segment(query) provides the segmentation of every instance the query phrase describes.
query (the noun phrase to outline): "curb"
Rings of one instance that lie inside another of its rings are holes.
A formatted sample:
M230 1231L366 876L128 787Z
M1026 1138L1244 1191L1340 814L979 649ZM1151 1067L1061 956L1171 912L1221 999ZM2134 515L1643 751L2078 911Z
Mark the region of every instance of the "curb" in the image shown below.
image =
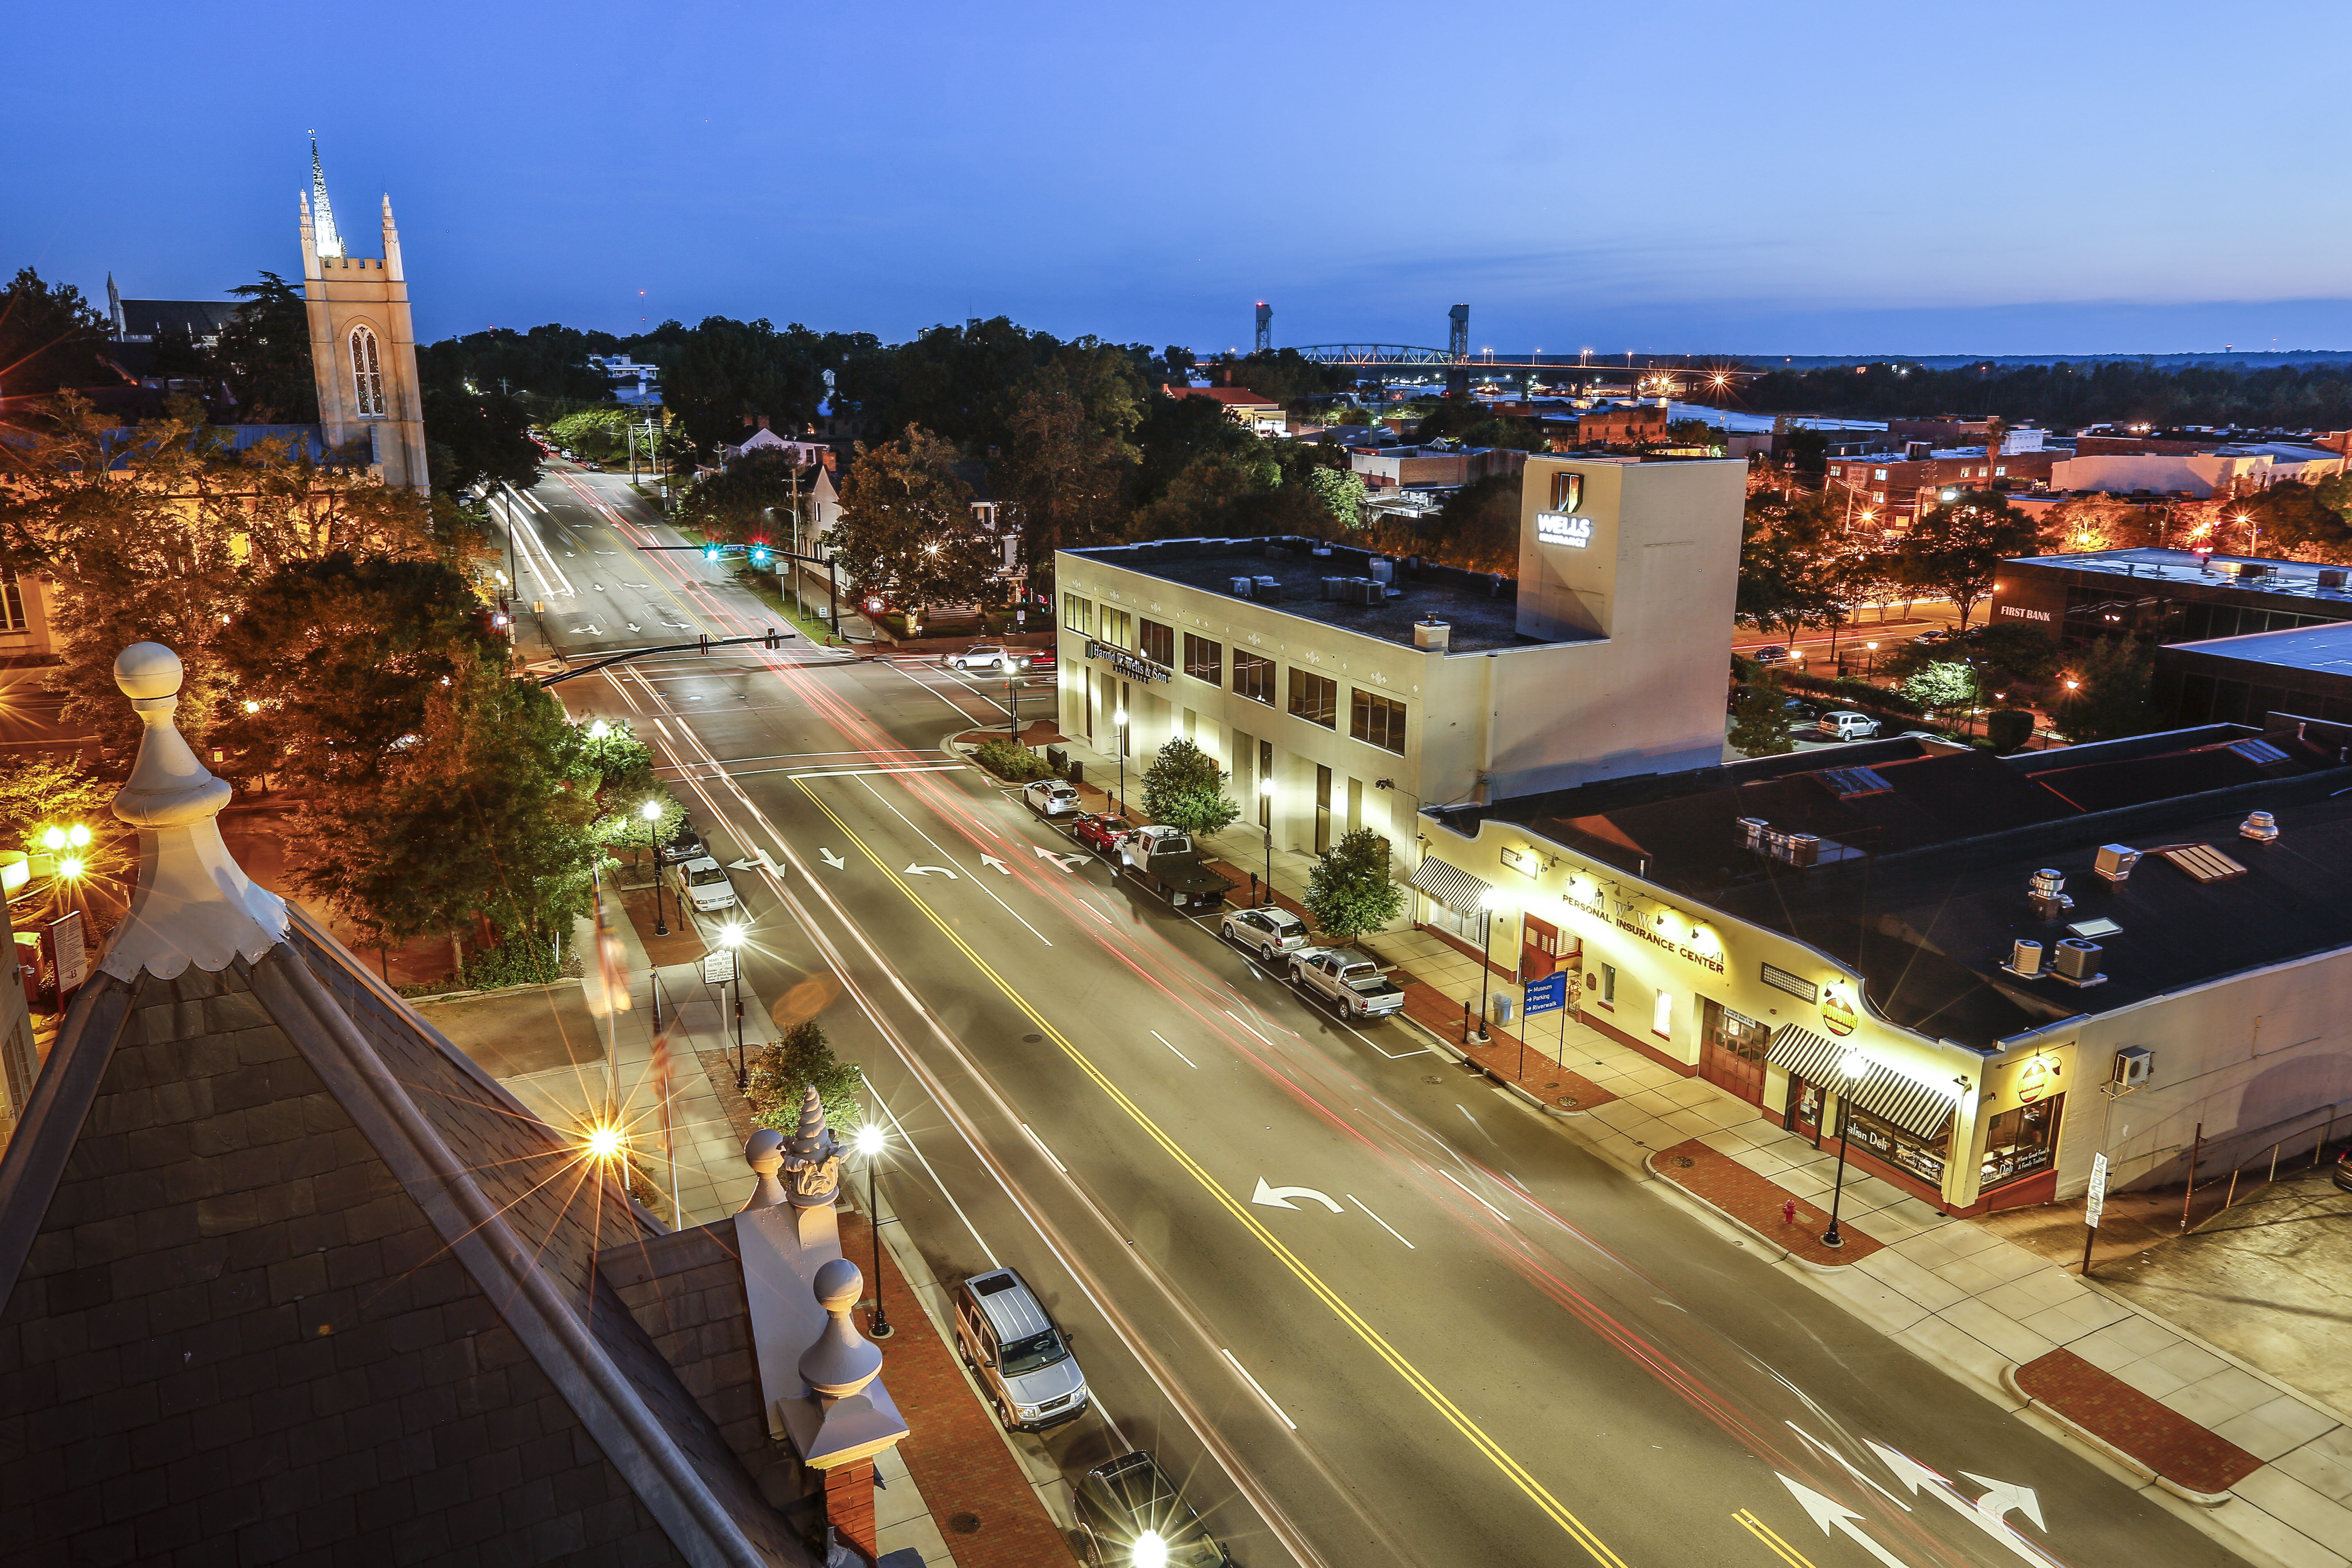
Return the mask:
M547 992L578 983L578 977L567 977L552 983L525 983L509 986L486 990L457 990L402 998L413 1007L453 1001L501 997L529 992Z
M2020 1410L2035 1410L2078 1441L2164 1490L2199 1507L2214 1510L2236 1499L2234 1492L2209 1493L2194 1490L2160 1474L2146 1463L2085 1428L2055 1408L2026 1392L2016 1381L2019 1363L2004 1362L2000 1373L2001 1385L2023 1403Z
M1549 1117L1565 1119L1585 1116L1587 1111L1553 1106L1516 1082L1504 1079L1463 1052L1455 1043L1447 1039L1427 1025L1401 1011L1395 1016L1427 1036L1437 1048L1457 1064L1471 1068L1490 1084L1513 1095L1530 1107Z
M1819 1264L1797 1255L1786 1244L1769 1236L1658 1170L1654 1162L1665 1151L1654 1151L1644 1158L1644 1166L1661 1182L1685 1199L1700 1205L1780 1255L1772 1260L1790 1262L1810 1272L1832 1278L1853 1264Z

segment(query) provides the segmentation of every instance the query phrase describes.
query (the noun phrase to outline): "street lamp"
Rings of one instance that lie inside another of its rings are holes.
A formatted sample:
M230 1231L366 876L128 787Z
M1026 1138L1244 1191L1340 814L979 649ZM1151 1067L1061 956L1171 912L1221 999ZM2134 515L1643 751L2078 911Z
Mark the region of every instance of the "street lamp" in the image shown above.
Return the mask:
M721 929L720 941L730 955L730 964L736 1039L739 1062L737 1087L739 1093L747 1092L749 1084L748 1065L742 1033L742 1006L740 995L740 949L744 937L744 930L740 922L730 921Z
M1845 1244L1839 1226L1843 1171L1846 1163L1848 1122L1850 1112L1850 1089L1853 1082L1862 1077L1867 1068L1867 1061L1859 1051L1848 1051L1840 1061L1840 1070L1847 1082L1839 1090L1840 1119L1838 1131L1839 1153L1833 1194L1832 1212L1829 1228L1821 1237L1823 1246L1840 1249Z
M883 1127L870 1122L860 1127L853 1139L854 1151L866 1161L869 1183L868 1217L873 1235L875 1304L871 1313L868 1337L877 1340L890 1338L895 1331L886 1318L882 1291L881 1245L877 1180L879 1162L887 1142Z
M1261 823L1265 837L1265 895L1261 901L1260 908L1271 902L1272 879L1271 875L1271 841L1272 801L1275 791L1275 781L1270 773L1259 777L1258 790L1261 799Z
M656 829L663 812L659 802L649 799L641 806L641 816L646 824L649 851L653 860L653 879L656 907L656 934L665 936L670 933L665 921L660 877L660 861ZM681 909L681 921L683 925L683 912Z
M1867 661L1866 675L1874 675L1874 667L1875 654L1879 645L1876 641L1873 640L1865 643L1868 657Z
M1509 897L1503 889L1489 887L1480 897L1482 932L1480 949L1481 993L1477 1022L1475 1033L1468 1037L1470 1041L1485 1045L1490 1038L1486 1027L1492 917L1496 909L1508 908Z
M1129 714L1123 705L1115 710L1114 720L1118 733L1119 798L1115 809L1122 813L1124 809L1125 773L1125 763L1128 751L1128 729Z

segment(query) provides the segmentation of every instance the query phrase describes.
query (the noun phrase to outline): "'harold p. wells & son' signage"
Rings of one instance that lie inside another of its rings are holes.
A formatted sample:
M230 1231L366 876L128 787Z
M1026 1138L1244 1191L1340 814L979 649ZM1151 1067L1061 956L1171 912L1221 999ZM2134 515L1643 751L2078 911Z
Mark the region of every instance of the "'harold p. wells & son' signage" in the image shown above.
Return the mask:
M1086 657L1105 661L1129 679L1140 681L1168 681L1171 678L1170 671L1153 663L1112 646L1089 640L1086 647Z

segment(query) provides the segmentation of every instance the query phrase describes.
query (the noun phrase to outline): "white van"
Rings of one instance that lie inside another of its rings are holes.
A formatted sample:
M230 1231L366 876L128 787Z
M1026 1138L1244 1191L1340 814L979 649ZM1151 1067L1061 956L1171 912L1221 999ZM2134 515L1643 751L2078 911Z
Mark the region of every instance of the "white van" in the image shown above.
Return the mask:
M733 908L739 900L724 868L713 858L706 855L684 862L672 868L678 896L698 912L709 912Z
M1089 1395L1086 1381L1063 1333L1020 1275L1009 1268L969 1277L955 1291L957 1341L960 1353L988 1394L1002 1424L1011 1430L1040 1430L1076 1417L1087 1407Z

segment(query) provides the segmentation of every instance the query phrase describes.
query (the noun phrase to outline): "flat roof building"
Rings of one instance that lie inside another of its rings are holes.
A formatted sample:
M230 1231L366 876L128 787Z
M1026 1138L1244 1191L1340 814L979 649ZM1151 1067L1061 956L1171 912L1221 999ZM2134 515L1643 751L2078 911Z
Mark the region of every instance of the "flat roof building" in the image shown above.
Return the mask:
M1233 772L1232 790L1287 847L1314 853L1357 826L1408 840L1420 807L1717 761L1746 468L1737 460L1655 463L1533 457L1522 474L1519 567L1516 580L1379 556L1364 550L1299 538L1189 539L1057 552L1055 566L1062 601L1060 727L1109 752L1120 745L1115 714L1129 713L1125 745L1139 768L1170 736L1191 737Z
M2074 647L2095 637L2131 634L2162 646L2352 619L2352 571L2312 563L2236 556L2204 556L2180 549L2129 548L2006 561L1996 571L1989 609L1989 624L2032 626Z
M2330 1107L2352 1096L2342 998L2352 981L2352 797L2344 751L2352 731L2304 724L2270 732L2226 725L2003 758L1893 741L1774 758L1423 812L1424 857L1412 876L1421 923L1476 943L1487 927L1486 963L1508 980L1569 971L1580 1021L1668 1066L1739 1095L1774 1123L1832 1136L1848 1117L1855 1163L1948 1213L2021 1206L2082 1193L2094 1152L2106 1153L2116 1186L2178 1183L2195 1149L2213 1170L2281 1144L2310 1152ZM1464 922L1460 910L1498 904L1491 921ZM2102 1085L2131 1092L2111 1107Z

